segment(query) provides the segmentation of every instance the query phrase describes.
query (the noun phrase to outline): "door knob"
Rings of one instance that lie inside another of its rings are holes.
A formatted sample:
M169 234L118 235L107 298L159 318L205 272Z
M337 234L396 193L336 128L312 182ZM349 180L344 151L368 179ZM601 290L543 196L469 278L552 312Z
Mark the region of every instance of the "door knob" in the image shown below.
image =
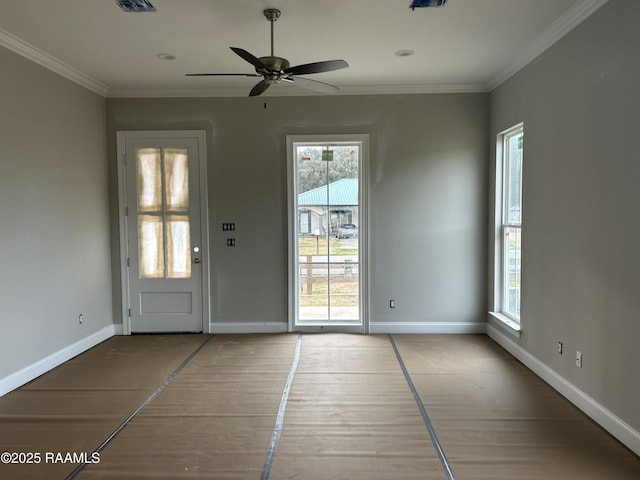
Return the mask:
M198 264L200 263L200 259L196 257L196 258L193 259L193 263Z

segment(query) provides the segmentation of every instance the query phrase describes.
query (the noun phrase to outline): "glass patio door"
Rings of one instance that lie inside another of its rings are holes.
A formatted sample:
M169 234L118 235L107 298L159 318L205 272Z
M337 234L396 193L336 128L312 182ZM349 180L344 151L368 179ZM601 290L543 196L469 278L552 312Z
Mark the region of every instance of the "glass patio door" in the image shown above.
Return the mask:
M351 140L339 136L321 141L317 139L289 138L289 161L292 181L290 185L291 275L291 295L292 327L298 330L302 327L354 327L356 331L362 331L363 321L363 266L361 261L363 240L366 230L363 221L362 189L363 139L357 136Z

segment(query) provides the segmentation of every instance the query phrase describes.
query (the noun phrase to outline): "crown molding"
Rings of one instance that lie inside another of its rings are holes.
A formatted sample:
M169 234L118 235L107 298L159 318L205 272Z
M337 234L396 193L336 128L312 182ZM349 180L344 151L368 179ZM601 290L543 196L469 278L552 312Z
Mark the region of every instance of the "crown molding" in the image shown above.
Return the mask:
M341 87L335 96L356 95L410 94L474 93L484 93L488 92L486 85L480 84L441 84L433 85L425 84L423 85L392 85L364 86L354 85ZM182 98L229 97L248 97L249 88L230 88L180 89L111 89L106 96L110 98ZM307 96L325 96L327 95L301 89L292 90L285 87L276 87L269 89L268 93L260 97Z
M225 88L132 88L110 89L106 96L109 98L183 98L230 97L236 97L247 96L249 89L245 88L231 87Z
M580 0L553 23L521 52L519 56L487 84L486 91L492 91L518 72L585 20L610 0Z
M381 85L371 86L367 85L342 87L338 93L344 95L366 95L389 94L433 94L456 93L478 93L487 92L486 85L480 84L418 84L416 85Z
M0 45L74 82L101 96L105 97L110 89L107 86L99 82L32 45L24 41L4 30L0 28Z

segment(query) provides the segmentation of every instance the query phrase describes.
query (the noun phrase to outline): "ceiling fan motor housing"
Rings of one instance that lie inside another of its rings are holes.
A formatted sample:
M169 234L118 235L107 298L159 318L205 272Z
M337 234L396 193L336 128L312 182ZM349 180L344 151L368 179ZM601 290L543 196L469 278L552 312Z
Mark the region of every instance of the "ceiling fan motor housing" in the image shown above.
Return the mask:
M259 59L270 72L281 72L286 69L290 67L290 62L284 58L272 56L268 56L264 57L260 57ZM265 73L259 71L259 69L256 69L257 73Z

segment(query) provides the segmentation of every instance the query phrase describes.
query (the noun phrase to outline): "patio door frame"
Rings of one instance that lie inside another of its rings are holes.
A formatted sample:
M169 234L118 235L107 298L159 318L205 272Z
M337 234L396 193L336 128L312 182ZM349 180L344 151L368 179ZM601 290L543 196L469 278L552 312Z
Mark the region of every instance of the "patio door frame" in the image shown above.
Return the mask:
M309 135L286 135L288 204L288 331L293 332L324 332L369 333L369 280L368 276L369 254L368 242L369 234L368 224L369 216L368 202L369 192L368 170L369 158L369 134L311 134ZM299 276L297 242L297 193L295 145L301 143L327 146L357 143L361 146L359 169L358 202L359 202L358 215L359 281L359 307L360 325L338 324L323 323L303 325L296 324L299 315L297 297L297 293L299 282Z
M127 190L126 141L138 139L158 139L162 140L181 139L195 139L198 144L198 175L200 210L200 257L201 261L199 270L201 273L202 333L210 333L210 291L209 286L210 272L207 173L206 134L205 130L154 130L148 131L137 130L133 131L116 131L119 218L120 262L121 284L121 299L123 331L123 335L131 335L132 331L131 319L129 312L131 304L130 293L128 259L129 255L128 251L129 237L133 233L128 231L127 215L130 213L128 205L132 199L127 199Z

